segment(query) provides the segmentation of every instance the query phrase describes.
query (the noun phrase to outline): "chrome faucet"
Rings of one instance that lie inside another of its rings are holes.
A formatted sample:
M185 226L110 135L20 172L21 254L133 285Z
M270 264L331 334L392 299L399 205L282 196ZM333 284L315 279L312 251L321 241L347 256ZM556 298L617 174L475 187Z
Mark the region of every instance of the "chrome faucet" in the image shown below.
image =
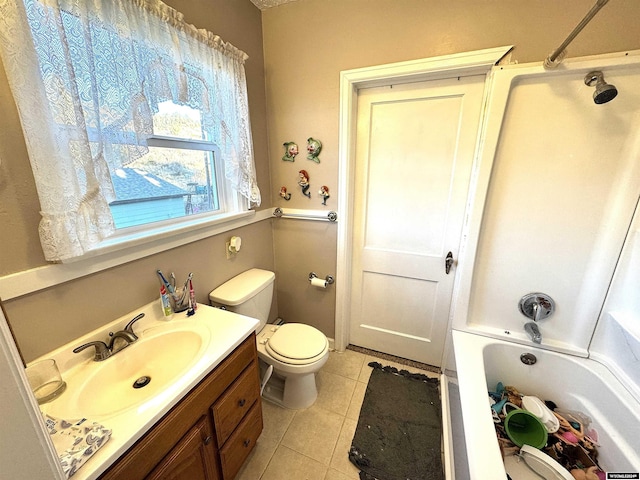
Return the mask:
M95 349L94 361L102 361L117 353L136 341L139 340L133 330L133 324L145 316L145 313L140 313L127 323L124 329L114 332L109 332L110 340L108 345L101 341L93 341L82 345L73 349L73 353L78 353L89 347L93 346ZM123 346L115 350L114 349L117 338L125 342Z
M537 324L534 322L529 322L525 324L524 328L526 332L534 343L541 344L542 337L539 329Z
M550 296L543 293L531 293L521 297L519 304L519 309L522 314L532 320L524 325L524 329L534 343L540 344L542 339L541 333L536 322L543 320L552 315L555 310L555 302Z

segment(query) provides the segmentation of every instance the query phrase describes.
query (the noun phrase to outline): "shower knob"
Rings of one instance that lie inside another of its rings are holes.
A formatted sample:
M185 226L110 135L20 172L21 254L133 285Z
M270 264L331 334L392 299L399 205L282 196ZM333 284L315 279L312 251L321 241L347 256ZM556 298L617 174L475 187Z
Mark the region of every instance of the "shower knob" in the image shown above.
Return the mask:
M522 297L519 302L519 311L525 316L537 322L546 318L553 314L555 310L555 303L551 297L543 293L531 293Z

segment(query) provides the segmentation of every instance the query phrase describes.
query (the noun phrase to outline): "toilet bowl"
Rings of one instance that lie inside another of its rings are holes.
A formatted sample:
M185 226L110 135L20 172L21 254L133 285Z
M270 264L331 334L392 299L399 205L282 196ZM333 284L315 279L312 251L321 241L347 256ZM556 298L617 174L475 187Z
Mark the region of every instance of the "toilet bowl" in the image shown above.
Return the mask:
M257 349L262 371L266 374L269 366L273 366L273 372L263 391L264 398L287 408L300 409L309 407L316 401L318 393L315 379L315 375L328 359L329 343L325 335L314 327L299 323L286 323L282 325L267 324L272 298L275 273L259 269L251 269L229 280L211 292L209 296L212 305L224 307L231 311L258 319L260 323L256 330Z
M307 408L313 404L317 397L317 389L315 379L315 375L326 362L328 358L329 346L327 339L322 332L308 325L295 323L276 326L267 324L257 335L257 346L259 359L267 366L271 364L274 368L273 373L262 395L268 399L288 408L295 409Z

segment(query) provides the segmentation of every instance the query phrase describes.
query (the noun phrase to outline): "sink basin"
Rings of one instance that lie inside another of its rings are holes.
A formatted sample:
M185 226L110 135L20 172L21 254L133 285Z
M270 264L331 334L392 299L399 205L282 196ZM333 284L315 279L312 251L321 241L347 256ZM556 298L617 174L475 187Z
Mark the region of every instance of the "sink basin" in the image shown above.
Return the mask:
M90 372L82 383L75 398L75 408L85 416L97 416L110 415L133 406L138 405L156 396L171 385L173 381L189 368L197 359L205 340L200 332L189 330L172 330L142 338L103 362L92 362L87 368Z

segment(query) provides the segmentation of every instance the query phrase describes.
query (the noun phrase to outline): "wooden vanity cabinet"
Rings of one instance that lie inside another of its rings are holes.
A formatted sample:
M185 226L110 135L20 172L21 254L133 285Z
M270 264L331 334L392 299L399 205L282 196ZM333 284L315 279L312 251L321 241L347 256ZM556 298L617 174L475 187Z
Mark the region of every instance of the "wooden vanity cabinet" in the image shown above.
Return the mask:
M213 440L213 434L210 423L206 417L202 417L164 458L145 479L150 480L202 480L219 479L216 460L211 447Z
M101 476L99 480L143 480L233 480L255 444L262 430L262 414L259 384L259 371L255 335L251 335L238 347Z

